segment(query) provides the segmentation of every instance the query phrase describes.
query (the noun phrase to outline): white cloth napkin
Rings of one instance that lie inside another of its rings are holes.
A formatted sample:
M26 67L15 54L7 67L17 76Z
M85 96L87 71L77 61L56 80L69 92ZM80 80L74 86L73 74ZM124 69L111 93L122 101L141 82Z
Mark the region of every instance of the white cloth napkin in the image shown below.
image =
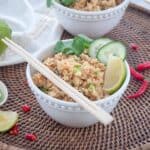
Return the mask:
M46 47L52 42L59 39L62 33L62 29L55 18L52 17L50 10L46 8L46 0L0 0L0 19L4 19L11 27L13 31L13 40L24 47L26 49L33 52L34 51L42 50L45 46ZM35 31L35 30L39 24L39 22L45 23L46 22L46 24L42 31L38 35L33 38L30 34ZM44 21L41 19L45 16L43 15L49 15L48 22Z

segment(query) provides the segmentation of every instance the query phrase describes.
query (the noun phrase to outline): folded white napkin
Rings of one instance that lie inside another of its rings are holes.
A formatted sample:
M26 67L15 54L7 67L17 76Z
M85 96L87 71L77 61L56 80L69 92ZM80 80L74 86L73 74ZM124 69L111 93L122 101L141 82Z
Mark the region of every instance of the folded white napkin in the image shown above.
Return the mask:
M20 33L25 32L31 29L35 23L34 11L32 7L28 1L26 0L0 0L0 19L3 19L10 25L14 32Z
M32 6L34 10L35 11L41 13L47 13L48 9L49 10L46 5L46 0L29 0L29 2Z
M46 47L52 42L59 39L62 33L62 29L55 18L51 17L52 16L50 11L51 10L46 8L46 0L0 0L0 19L3 19L9 24L13 31L13 40L24 47L26 49L32 52L35 51L41 50L45 47ZM46 23L45 25L39 33L39 29L37 30L38 25L40 28L40 25ZM46 21L42 19L45 18L45 15L48 15L48 18L46 18ZM36 36L36 32L38 33ZM34 34L34 36L31 35Z

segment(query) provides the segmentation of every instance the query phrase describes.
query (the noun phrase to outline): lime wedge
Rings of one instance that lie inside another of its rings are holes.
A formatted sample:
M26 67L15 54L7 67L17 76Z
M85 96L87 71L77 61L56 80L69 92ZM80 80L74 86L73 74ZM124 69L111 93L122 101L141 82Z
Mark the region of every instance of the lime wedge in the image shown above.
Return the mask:
M120 57L116 57L114 56L110 58L108 62L105 74L104 81L104 89L107 93L112 94L118 90L120 88L126 77L126 69L125 65L123 61Z
M0 55L5 51L7 47L1 40L2 38L6 37L11 38L12 30L11 29L5 21L1 20L0 21Z
M17 112L9 111L0 111L0 132L5 132L12 128L16 123L18 119L18 115Z

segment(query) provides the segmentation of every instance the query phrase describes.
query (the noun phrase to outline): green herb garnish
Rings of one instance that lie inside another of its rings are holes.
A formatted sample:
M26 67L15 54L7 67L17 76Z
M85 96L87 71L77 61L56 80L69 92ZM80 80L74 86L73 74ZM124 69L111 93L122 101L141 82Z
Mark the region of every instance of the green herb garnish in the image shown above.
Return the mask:
M48 89L47 89L43 87L39 87L39 89L45 93L48 93Z
M60 41L57 42L55 47L54 50L57 53L61 52L65 54L70 55L70 54L79 56L79 55L83 53L85 49L88 49L93 40L88 38L88 37L81 35L76 36L73 40L73 41L66 42Z
M91 44L93 41L94 40L82 34L80 34L77 36L83 39L88 43Z
M89 91L95 91L95 85L93 83L89 83L88 88Z
M81 65L75 65L73 68L73 72L77 75L81 75Z
M62 5L66 6L70 6L74 4L76 0L59 0L58 3L59 1ZM55 0L47 0L47 6L49 7L53 4L51 3Z
M56 44L54 49L56 53L58 53L64 51L65 47L65 45L62 41L58 41Z
M74 4L75 0L60 0L60 3L64 5L65 6L72 6L70 5Z
M94 72L94 75L98 76L100 72L101 71L97 70Z

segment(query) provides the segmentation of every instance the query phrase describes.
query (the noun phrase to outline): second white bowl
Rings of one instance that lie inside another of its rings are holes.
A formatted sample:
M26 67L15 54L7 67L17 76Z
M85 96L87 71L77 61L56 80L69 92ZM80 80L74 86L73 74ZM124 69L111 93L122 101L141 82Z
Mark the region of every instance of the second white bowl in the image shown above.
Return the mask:
M56 15L57 18L60 23L64 28L66 30L73 35L82 34L86 35L92 38L97 38L111 31L120 21L124 14L127 7L129 3L129 0L124 0L122 3L117 6L106 10L98 11L89 11L91 12L85 11L81 11L69 8L62 5L57 2L55 2L54 0L53 5Z

